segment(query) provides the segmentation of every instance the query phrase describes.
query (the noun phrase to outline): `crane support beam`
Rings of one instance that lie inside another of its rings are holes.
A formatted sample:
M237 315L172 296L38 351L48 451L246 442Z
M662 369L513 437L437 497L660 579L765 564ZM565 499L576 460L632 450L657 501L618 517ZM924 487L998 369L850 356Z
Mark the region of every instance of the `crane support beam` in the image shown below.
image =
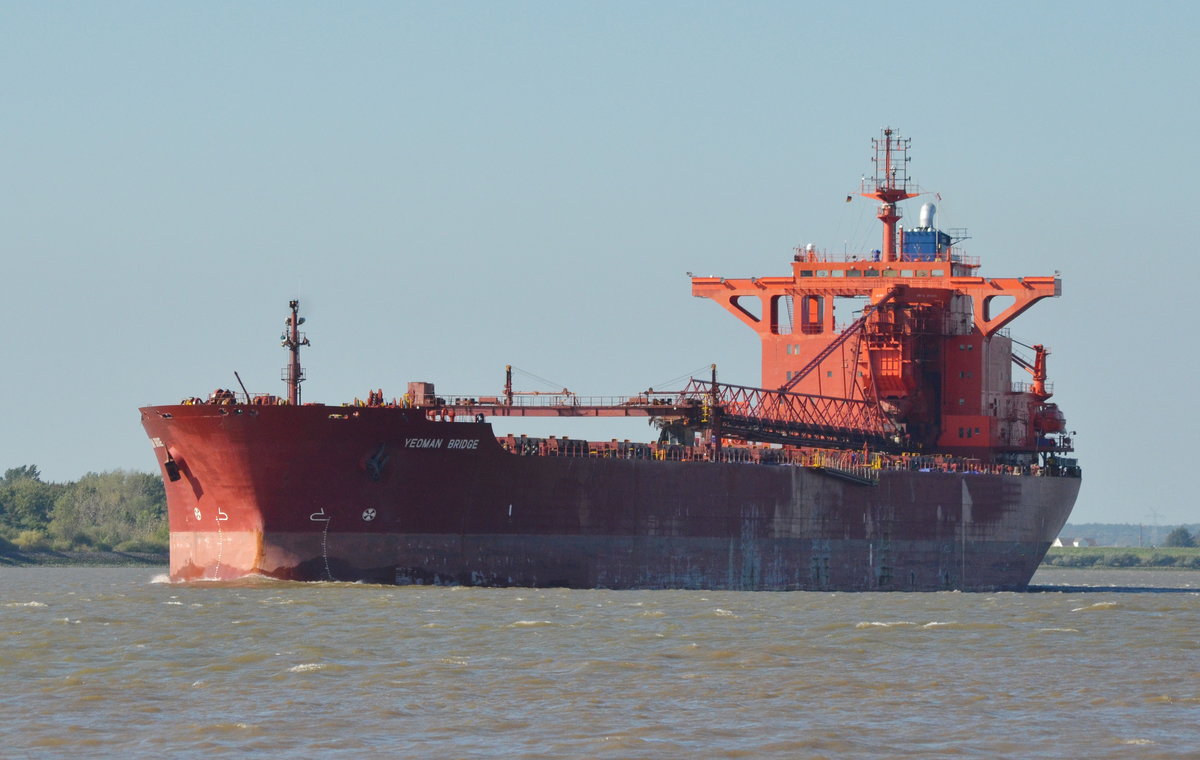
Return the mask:
M800 394L743 386L723 384L693 378L682 391L639 395L631 397L589 397L554 395L539 397L516 397L512 403L499 399L463 399L424 408L431 416L464 420L497 417L658 417L675 418L694 428L717 431L717 437L792 445L817 445L831 448L891 450L900 448L899 431L875 403L827 396Z
M880 307L892 300L897 296L903 286L894 287L882 298L877 302L864 308L862 315L809 361L802 369L797 372L780 388L780 392L786 392L792 389L805 377L820 366L823 361L827 358L850 338L863 329L872 313Z

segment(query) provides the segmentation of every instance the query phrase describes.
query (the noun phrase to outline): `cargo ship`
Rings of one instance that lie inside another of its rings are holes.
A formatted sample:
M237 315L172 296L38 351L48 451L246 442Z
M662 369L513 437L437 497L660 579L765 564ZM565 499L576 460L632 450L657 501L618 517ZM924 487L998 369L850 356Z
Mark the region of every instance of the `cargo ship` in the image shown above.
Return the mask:
M544 587L781 590L1023 590L1072 510L1082 480L1063 413L1050 399L1045 346L1018 343L1007 326L1038 301L1062 295L1059 275L987 279L961 248L962 232L936 228L934 204L923 204L917 225L905 229L899 204L922 193L908 177L908 139L887 128L873 141L875 176L863 179L859 194L876 202L883 235L880 249L836 256L809 244L793 250L787 275L758 277L691 277L692 295L713 300L755 332L762 346L761 382L755 387L721 383L714 369L679 389L605 397L514 391L510 369L498 395L442 397L429 382L409 382L403 395L386 399L382 389L339 405L302 402L300 350L308 344L297 300L290 303L282 341L290 356L283 373L286 397L222 389L172 405L139 410L166 484L170 536L170 575L180 581L260 575L293 580ZM491 418L530 417L650 417L658 431L656 440L640 442L494 434Z

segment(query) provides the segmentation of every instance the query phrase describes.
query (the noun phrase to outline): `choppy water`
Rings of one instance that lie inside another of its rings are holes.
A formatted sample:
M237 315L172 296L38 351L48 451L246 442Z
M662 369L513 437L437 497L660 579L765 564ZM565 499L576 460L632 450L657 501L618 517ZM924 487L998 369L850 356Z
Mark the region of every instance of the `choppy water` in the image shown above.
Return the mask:
M303 757L508 758L1200 757L1200 572L1044 571L1035 583L1126 587L1017 594L513 590L255 582L172 585L144 569L0 569L0 755L7 757Z

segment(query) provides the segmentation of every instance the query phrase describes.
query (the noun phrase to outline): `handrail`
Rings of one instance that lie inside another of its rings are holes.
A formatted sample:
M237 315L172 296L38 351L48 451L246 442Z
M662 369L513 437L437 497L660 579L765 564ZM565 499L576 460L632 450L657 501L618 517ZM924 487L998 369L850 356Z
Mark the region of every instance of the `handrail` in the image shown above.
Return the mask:
M438 397L444 400L446 404L458 407L473 407L490 408L498 406L506 406L532 408L561 407L581 407L658 406L675 404L682 391L649 391L638 394L628 395L583 396L572 393L553 392L545 393L514 393L511 404L501 399L480 400L486 397L438 393Z
M948 263L943 255L935 259L919 258L905 258L906 254L898 254L902 257L892 262L877 261L871 254L863 253L855 253L831 254L827 252L815 252L811 255L806 251L796 252L793 258L793 262L805 264L822 264L826 263L839 264L847 263L856 264L872 264L891 265L911 263L947 263L960 264L976 267L980 266L981 260L979 256L973 256L952 252Z
M601 442L567 438L542 438L508 435L495 438L503 449L515 456L630 459L676 462L714 462L771 466L783 465L835 471L866 480L877 481L883 471L911 471L939 473L1077 477L1078 469L1075 465L1052 467L1033 465L986 464L974 459L947 455L919 455L804 448L775 448L768 446L744 446L728 444L717 449L704 443L691 445L618 441Z

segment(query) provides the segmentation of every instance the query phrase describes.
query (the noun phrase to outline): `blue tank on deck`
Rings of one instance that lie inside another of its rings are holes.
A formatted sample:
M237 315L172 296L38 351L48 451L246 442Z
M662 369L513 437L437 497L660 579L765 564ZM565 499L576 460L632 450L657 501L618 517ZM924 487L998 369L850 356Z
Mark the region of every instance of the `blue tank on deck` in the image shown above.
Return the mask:
M901 251L903 258L910 261L934 261L951 245L951 239L949 235L939 230L933 229L905 229Z

